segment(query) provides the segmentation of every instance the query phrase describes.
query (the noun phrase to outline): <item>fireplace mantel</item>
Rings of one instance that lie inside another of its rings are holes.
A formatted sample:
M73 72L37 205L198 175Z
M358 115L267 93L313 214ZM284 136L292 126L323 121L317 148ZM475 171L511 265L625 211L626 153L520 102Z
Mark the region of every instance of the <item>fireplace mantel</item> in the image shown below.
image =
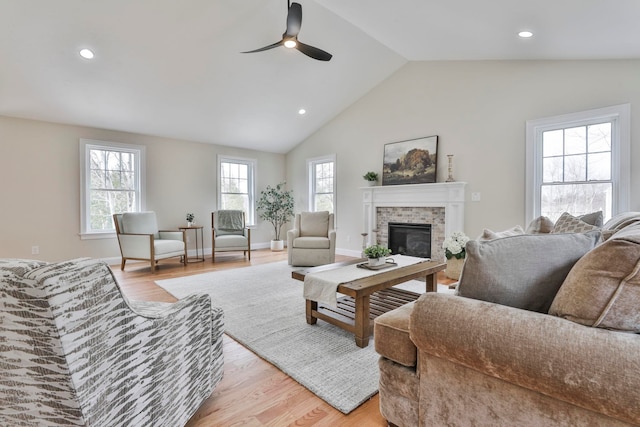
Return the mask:
M445 207L445 235L449 236L453 231L464 231L465 182L447 182L440 183L401 185L382 186L362 187L363 205L363 216L364 232L368 233L367 239L369 244L373 244L375 238L372 231L376 226L377 207Z

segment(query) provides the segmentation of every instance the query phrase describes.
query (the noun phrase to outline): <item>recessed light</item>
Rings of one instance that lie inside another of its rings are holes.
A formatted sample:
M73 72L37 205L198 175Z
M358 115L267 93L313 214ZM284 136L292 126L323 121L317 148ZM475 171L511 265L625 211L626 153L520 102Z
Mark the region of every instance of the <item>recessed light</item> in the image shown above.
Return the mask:
M306 110L304 109L300 109L298 112L299 115L303 115L306 114Z
M533 33L529 31L522 31L518 33L519 37L524 38L529 38L533 36Z
M87 48L80 50L79 54L84 58L87 59L93 59L94 57L94 53L89 49L85 49Z

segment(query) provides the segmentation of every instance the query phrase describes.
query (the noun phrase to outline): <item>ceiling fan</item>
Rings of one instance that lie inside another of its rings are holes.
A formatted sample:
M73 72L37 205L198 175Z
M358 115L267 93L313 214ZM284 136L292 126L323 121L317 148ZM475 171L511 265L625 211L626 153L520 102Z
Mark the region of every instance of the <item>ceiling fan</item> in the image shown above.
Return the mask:
M315 47L302 43L298 41L298 33L300 32L302 20L302 8L300 4L295 2L292 3L288 0L288 10L286 30L281 40L268 46L241 53L251 53L263 51L278 47L283 45L288 48L294 48L298 50L302 53L314 59L322 61L328 61L333 57L330 53Z

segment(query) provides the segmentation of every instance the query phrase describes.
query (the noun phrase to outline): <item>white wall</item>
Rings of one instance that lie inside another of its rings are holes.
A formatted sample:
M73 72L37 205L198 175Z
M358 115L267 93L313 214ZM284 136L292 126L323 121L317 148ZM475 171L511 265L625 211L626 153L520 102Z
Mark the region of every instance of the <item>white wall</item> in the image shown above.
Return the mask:
M631 210L640 210L640 199L636 184L640 179L640 148L636 141L640 128L640 60L614 60L609 61L477 61L413 62L409 63L293 150L287 154L287 178L296 195L296 210L305 210L307 205L305 160L310 158L331 153L336 153L338 187L337 210L337 248L358 250L361 245L362 220L360 187L365 185L361 175L370 170L382 172L383 144L432 135L439 135L438 160L438 182L447 179L447 154L454 154L454 178L467 183L465 232L474 238L485 228L501 230L519 224L525 226L525 124L527 120L625 103L631 103L632 140L631 155L632 167ZM471 192L481 192L481 202L470 202Z
M120 256L117 239L81 240L79 234L80 228L79 183L79 139L84 138L144 145L146 149L147 193L146 208L157 212L160 228L173 229L186 223L185 216L187 212L193 212L199 225L205 226L205 248L211 248L210 212L216 209L217 195L216 163L218 154L257 159L257 191L284 180L285 155L277 154L135 134L5 117L0 116L0 180L2 184L0 216L0 257L31 258L56 261L75 257L116 258ZM273 233L271 224L261 222L252 233L252 243L267 247ZM40 255L31 255L31 246L40 246Z

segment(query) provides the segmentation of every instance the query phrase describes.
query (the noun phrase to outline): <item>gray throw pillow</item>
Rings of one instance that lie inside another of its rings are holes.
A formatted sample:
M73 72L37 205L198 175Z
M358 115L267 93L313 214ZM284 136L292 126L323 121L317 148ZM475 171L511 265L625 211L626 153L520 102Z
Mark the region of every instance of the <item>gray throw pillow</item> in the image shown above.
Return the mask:
M488 241L469 241L466 246L466 259L457 289L457 295L486 301L523 309L547 313L556 294L574 264L598 243L600 236L599 230L586 233L521 235Z

